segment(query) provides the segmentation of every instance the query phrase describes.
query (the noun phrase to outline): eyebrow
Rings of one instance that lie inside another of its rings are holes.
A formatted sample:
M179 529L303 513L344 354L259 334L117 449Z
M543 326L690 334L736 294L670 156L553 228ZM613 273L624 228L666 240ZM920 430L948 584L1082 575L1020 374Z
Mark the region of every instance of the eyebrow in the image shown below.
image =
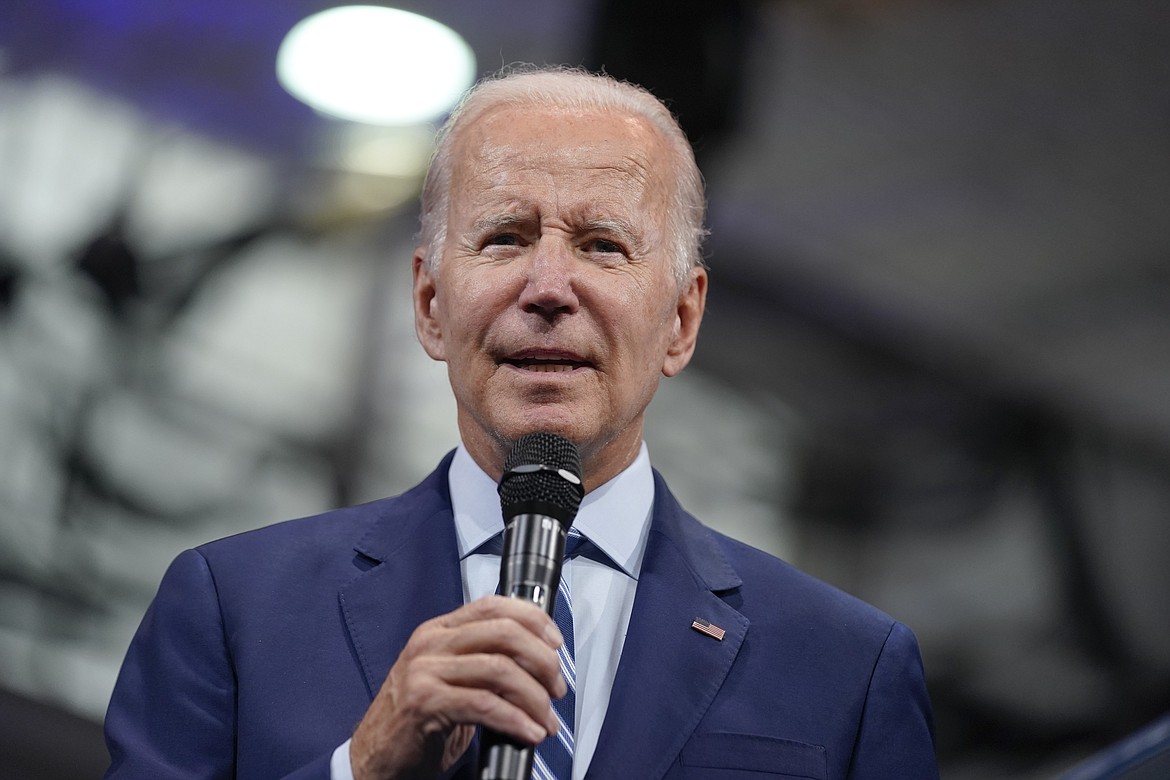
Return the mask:
M488 214L475 219L471 226L474 233L490 232L502 228L513 227L531 221L534 217L529 213L518 211Z
M586 232L603 231L610 232L633 238L637 237L637 232L629 221L617 218L605 217L599 217L597 218L585 219L581 220L580 227Z

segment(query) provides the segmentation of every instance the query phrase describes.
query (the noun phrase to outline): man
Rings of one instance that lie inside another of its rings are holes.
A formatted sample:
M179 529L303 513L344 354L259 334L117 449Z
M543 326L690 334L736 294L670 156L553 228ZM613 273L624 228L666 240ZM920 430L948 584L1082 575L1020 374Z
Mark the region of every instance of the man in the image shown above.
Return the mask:
M413 260L416 331L427 354L447 363L462 443L425 482L400 497L263 529L186 552L171 567L128 655L106 718L114 778L242 777L471 778L476 767L480 725L533 745L556 738L561 727L549 703L567 692L556 655L563 637L546 614L532 605L494 595L500 562L489 543L503 527L494 490L512 442L532 431L559 433L579 447L587 494L575 523L593 550L565 564L573 598L576 661L572 778L800 777L807 778L935 778L930 712L917 647L908 628L766 555L704 528L680 508L650 466L642 438L644 413L660 378L681 372L693 354L705 303L707 275L700 258L704 194L690 147L668 111L644 90L578 71L517 72L476 86L445 126L424 190L421 241Z

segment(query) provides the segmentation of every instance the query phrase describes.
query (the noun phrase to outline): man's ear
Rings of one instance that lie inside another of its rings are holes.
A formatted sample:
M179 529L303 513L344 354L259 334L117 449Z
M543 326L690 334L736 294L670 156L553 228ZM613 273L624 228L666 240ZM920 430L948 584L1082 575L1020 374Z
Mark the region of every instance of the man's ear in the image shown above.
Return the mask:
M425 261L422 247L416 249L413 258L413 299L416 335L427 354L434 360L442 361L446 359L439 314L440 301L433 276Z
M688 284L679 297L676 308L676 318L671 340L668 346L662 372L667 377L674 376L683 370L689 362L694 352L705 305L708 277L706 270L700 266L691 270Z

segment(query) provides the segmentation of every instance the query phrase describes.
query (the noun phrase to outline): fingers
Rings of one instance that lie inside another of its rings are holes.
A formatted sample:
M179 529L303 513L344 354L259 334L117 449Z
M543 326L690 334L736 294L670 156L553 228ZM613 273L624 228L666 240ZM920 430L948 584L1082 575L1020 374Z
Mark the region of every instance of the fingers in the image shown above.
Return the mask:
M521 739L542 739L544 734L536 735L534 724L553 731L558 725L548 700L566 695L567 688L556 651L564 641L555 624L543 610L528 602L491 595L420 626L403 655L418 658L413 667L416 674L432 676L437 684L450 687L442 691L444 711L460 716L455 720L487 726Z
M556 650L564 642L555 626L544 612L535 607L537 620L526 614L523 621L510 616L491 616L484 619L442 627L432 641L445 646L446 650L457 656L484 654L495 657L483 660L489 665L509 658L543 687L545 697L559 698L567 693L567 686L561 674ZM512 605L504 605L499 608L506 612L512 612ZM489 687L490 680L483 680L481 687ZM541 632L539 636L533 633L534 629ZM496 614L493 609L488 615Z
M433 676L438 684L417 687L413 689L422 700L410 702L412 709L437 709L453 722L483 725L535 745L557 729L558 723L551 708L549 691L509 657L497 654L473 654L419 664L413 672L423 676Z
M559 725L549 700L564 695L567 689L556 652L563 640L553 621L539 606L518 600L491 595L420 625L413 633L353 736L350 758L363 768L355 777L390 777L399 772L432 766L445 768L467 748L467 736L478 724L534 745Z
M434 619L432 623L445 627L455 627L494 618L511 619L522 625L535 636L541 637L555 650L563 644L564 639L556 625L544 610L532 603L515 598L493 595L476 600L452 612Z

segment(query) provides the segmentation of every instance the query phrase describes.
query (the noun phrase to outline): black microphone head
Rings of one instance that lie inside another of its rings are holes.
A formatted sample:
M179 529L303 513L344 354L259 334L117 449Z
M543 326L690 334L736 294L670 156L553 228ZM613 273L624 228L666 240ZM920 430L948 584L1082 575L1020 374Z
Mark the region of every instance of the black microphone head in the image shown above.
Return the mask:
M502 477L498 490L505 520L521 514L539 513L554 517L568 529L575 517L584 494L581 472L580 456L575 445L564 437L549 433L533 433L521 437L515 444L505 460Z

